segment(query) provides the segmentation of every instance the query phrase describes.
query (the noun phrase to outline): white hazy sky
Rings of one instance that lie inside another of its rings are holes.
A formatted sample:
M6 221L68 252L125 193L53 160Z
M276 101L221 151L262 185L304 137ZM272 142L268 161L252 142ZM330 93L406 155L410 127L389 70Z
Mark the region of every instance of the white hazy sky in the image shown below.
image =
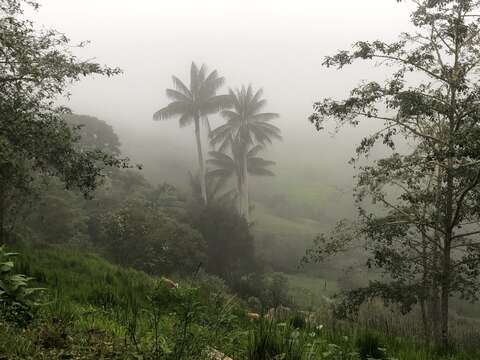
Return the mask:
M97 61L122 68L125 74L112 79L88 79L73 87L69 105L75 112L93 115L112 123L120 134L130 134L121 138L127 146L141 146L153 139L169 142L174 147L191 146L191 132L178 129L176 124L155 123L150 119L153 112L167 103L164 93L165 88L171 86L171 74L186 79L191 61L204 62L212 69L217 69L227 80L227 85L233 87L250 83L264 88L264 93L269 102L268 111L279 112L282 117L279 123L283 130L286 144L306 146L320 140L306 120L314 100L327 96L340 96L362 79L385 76L379 70L367 65L353 66L340 72L321 67L323 57L345 48L357 40L394 40L401 31L409 30L409 5L390 0L137 0L43 0L41 9L31 16L38 24L64 32L74 41L91 40L91 45L77 53L82 58L95 57ZM321 138L327 143L334 140Z

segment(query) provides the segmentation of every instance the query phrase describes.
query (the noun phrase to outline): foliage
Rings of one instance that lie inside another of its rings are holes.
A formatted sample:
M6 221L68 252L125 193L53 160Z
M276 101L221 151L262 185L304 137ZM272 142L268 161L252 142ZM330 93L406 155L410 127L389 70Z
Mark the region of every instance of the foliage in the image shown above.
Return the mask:
M307 351L305 344L300 337L298 330L292 329L287 326L277 326L277 323L261 321L260 323L250 335L247 352L247 358L250 360L271 360L275 359L296 360L300 360L304 359L304 355Z
M84 207L85 201L79 193L71 191L65 191L62 187L58 180L51 179L48 183L42 186L43 190L42 194L38 195L36 203L28 210L25 222L28 226L31 233L35 234L35 242L42 242L60 244L70 243L83 244L87 244L89 240L88 227L89 216Z
M5 320L16 323L23 326L33 318L33 313L40 304L39 302L42 290L44 289L32 287L29 284L33 278L20 274L14 272L14 268L13 257L17 255L16 253L10 253L6 251L5 246L0 246L0 309L1 317Z
M127 160L99 150L78 151L77 144L79 135L68 126L63 117L69 109L56 107L55 102L59 96L68 95L67 86L83 77L94 74L110 76L120 73L119 69L104 67L96 63L79 59L71 53L71 43L66 36L53 30L37 30L31 21L25 20L22 14L24 4L39 7L35 1L22 1L2 0L0 6L0 21L1 35L0 40L2 51L0 62L0 111L2 115L2 125L0 129L0 218L0 242L4 242L13 225L18 208L35 190L35 177L40 176L55 176L62 180L67 188L79 188L86 196L94 190L104 174L103 170L109 166L124 167L128 166Z
M264 323L266 331L261 332L259 323L248 322L245 317L246 308L243 303L227 292L221 282L201 272L193 277L175 280L180 282L179 289L167 289L160 279L148 276L144 273L110 264L100 257L77 248L56 246L29 246L16 249L20 254L15 266L25 274L41 279L41 285L49 288L50 300L46 306L41 307L36 320L20 332L7 323L0 323L0 355L12 360L29 359L96 359L100 358L112 360L137 359L174 359L184 343L184 359L207 359L214 348L234 359L248 359L248 354L254 353L261 358L267 358L261 349L278 349L292 358L299 358L299 354L304 354L302 360L325 359L358 360L357 341L364 335L363 324L343 323L334 319L311 322L303 329L294 329L283 323L273 324L268 331L268 323ZM409 339L408 335L401 337L375 333L391 359L428 360L468 360L478 358L478 354L461 351L444 357ZM185 341L181 331L185 313L189 314L188 331L189 338ZM207 351L190 354L188 350L203 349ZM264 343L270 346L252 346ZM326 310L317 314L325 315Z
M209 169L207 173L207 178L209 177L218 178L217 183L221 184L236 177L236 191L238 195L241 193L242 166L242 157L240 151L240 146L232 146L232 156L220 151L210 151L209 154L211 158L207 160L207 164L213 166L213 169ZM256 145L249 150L246 155L247 169L247 173L250 175L265 176L274 176L274 173L268 168L276 163L257 156L259 152L264 148L260 145Z
M204 262L205 255L205 244L201 234L186 224L178 222L175 218L169 216L160 210L149 206L145 201L133 200L126 202L117 209L105 215L102 220L102 236L100 246L104 247L108 255L121 264L145 271L152 274L157 274L177 272L188 273L193 271Z
M267 312L269 309L281 306L291 305L291 299L289 295L289 287L288 280L283 274L267 274L259 272L253 272L231 280L230 283L231 287L242 297L246 299L253 298L252 300L255 304L258 300L259 304L254 305L261 307L261 312Z
M206 173L202 148L200 120L206 117L230 106L231 100L229 96L216 94L218 90L224 83L224 78L218 76L218 72L215 70L208 74L206 66L202 65L199 70L196 64L192 61L190 72L190 86L185 85L178 77L172 76L175 89L166 89L166 96L173 101L165 107L157 111L152 117L156 120L163 120L169 118L178 116L180 126L184 127L194 122L198 156L200 169L200 183L202 199L205 204L207 203L206 180Z
M207 205L203 206L196 203L190 205L190 214L192 221L192 225L201 233L207 244L207 254L208 260L206 266L207 271L225 278L229 280L233 277L237 277L244 273L252 270L254 266L254 250L253 237L246 221L236 210L231 204L220 202L211 202Z
M338 128L347 125L359 126L365 122L377 121L378 127L361 141L356 150L357 160L372 153L374 147L381 142L392 154L359 168L355 195L359 209L359 220L351 237L335 236L324 246L331 252L358 241L363 242L372 255L368 264L383 270L385 277L384 287L392 287L383 295L403 295L392 299L400 302L413 296L423 307L425 332L444 347L448 347L449 298L455 295L472 300L478 298L480 269L480 254L477 241L479 218L477 205L480 175L478 163L478 105L475 100L478 96L477 76L479 60L478 42L480 35L480 24L478 16L474 16L480 5L477 0L454 0L450 1L416 1L411 20L417 31L402 35L400 40L392 43L360 41L355 44L352 51L342 51L325 59L324 66L342 68L358 60L378 60L394 69L393 75L384 83L373 81L363 83L351 91L349 97L342 101L327 99L315 103L311 121L319 131L324 128L328 118L336 120ZM406 141L411 144L413 150L398 151L398 144ZM369 198L373 206L368 210L362 201ZM411 80L414 73L420 81ZM412 296L403 296L406 290Z
M121 144L119 139L112 126L100 119L91 116L74 114L70 113L65 115L65 120L72 128L76 130L80 138L78 142L79 147L85 150L94 150L99 149L112 155L120 155L121 153L120 148Z
M261 89L254 92L251 86L246 89L244 85L241 90L235 90L230 89L229 93L233 108L232 110L222 110L221 115L227 122L210 132L210 141L212 145L220 145L219 150L224 153L229 148L232 154L235 166L234 166L237 177L237 182L240 195L240 212L249 220L248 179L248 175L249 171L255 175L255 169L261 169L257 173L271 174L263 168L271 164L260 158L253 158L265 145L272 143L272 139L281 139L280 133L280 129L269 122L278 117L279 115L275 113L259 113L266 106L266 100L262 99L263 91ZM248 166L248 154L251 149L250 170ZM221 156L218 152L214 152L214 156Z

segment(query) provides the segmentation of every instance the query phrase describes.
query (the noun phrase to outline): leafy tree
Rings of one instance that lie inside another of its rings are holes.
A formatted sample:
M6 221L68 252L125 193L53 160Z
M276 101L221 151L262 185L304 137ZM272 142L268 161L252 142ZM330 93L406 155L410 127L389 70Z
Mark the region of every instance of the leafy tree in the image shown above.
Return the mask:
M99 149L110 154L119 156L121 152L120 148L121 144L119 139L112 126L106 122L93 116L72 114L66 114L65 119L67 123L77 130L77 133L80 137L78 144L83 150L94 150Z
M239 153L240 147L238 146L233 146L232 149L233 157L221 151L212 151L208 153L211 157L206 163L215 167L207 172L207 176L226 180L230 180L234 177L236 178L237 192L239 195L241 191L242 168L241 157ZM274 176L274 173L268 168L276 163L275 162L266 160L256 155L264 148L260 145L256 145L247 152L247 171L249 175L266 176Z
M154 120L162 120L174 117L179 117L179 123L181 127L188 126L193 122L195 127L195 132L200 171L200 177L202 196L204 203L207 204L206 175L205 163L203 156L201 129L200 119L230 106L230 97L226 95L216 95L217 91L224 83L224 77L219 77L216 69L208 75L206 66L202 65L199 69L194 62L192 62L190 72L190 87L186 86L178 77L172 76L175 89L166 89L166 96L173 101L166 106L153 114Z
M223 201L213 201L205 206L192 204L189 209L191 221L194 228L198 229L207 243L207 254L208 260L206 265L207 271L220 276L228 280L241 274L250 272L254 264L254 240L248 224L231 203Z
M428 286L430 300L439 302L441 336L435 339L445 347L449 345L449 298L457 294L472 301L477 298L480 272L479 221L478 203L480 174L479 159L479 89L477 79L480 61L479 34L480 24L478 16L473 16L480 7L480 2L472 0L430 1L415 1L416 7L412 14L412 21L417 30L414 34L403 34L400 40L392 43L359 41L352 51L343 51L334 56L325 58L324 65L341 68L357 60L377 60L396 69L392 77L384 83L366 82L352 90L349 97L342 101L326 99L314 104L314 113L310 119L319 130L324 128L324 122L333 117L339 126L378 122L380 129L363 139L357 149L357 156L368 155L376 143L381 142L393 151L391 155L359 168L357 195L360 209L359 230L353 232L355 238L364 238L374 254L373 263L387 271L389 276L386 282L372 284L372 292L393 300L419 294L418 285ZM344 235L320 238L316 252L310 254L318 259L342 249L352 238ZM397 151L395 146L402 137L414 145L414 151ZM379 208L369 211L360 202L368 196ZM420 270L416 277L406 274ZM409 77L414 73L416 82Z
M47 185L41 187L42 194L38 196L34 206L32 206L26 219L25 223L34 235L34 241L55 244L85 244L90 240L88 232L88 225L89 215L85 208L85 199L77 192L69 191L65 191L59 182L51 180Z
M102 234L100 246L104 248L107 254L118 263L148 272L152 274L162 274L176 272L191 273L205 260L205 243L200 233L187 224L180 222L157 209L153 208L143 200L131 200L126 202L120 207L104 215L101 220L102 226Z
M248 181L248 152L258 145L263 147L272 142L272 139L281 139L279 128L269 123L280 116L275 113L263 113L259 112L266 106L266 100L262 98L263 92L261 89L254 92L250 85L247 89L244 85L242 89L234 91L231 88L229 92L233 105L233 110L225 110L220 113L226 120L226 124L220 126L211 132L210 136L211 142L214 146L220 144L220 151L230 148L234 157L239 165L239 181L241 208L241 212L248 220L249 216Z
M22 203L22 197L29 197L34 189L34 181L36 177L53 175L61 179L67 188L77 187L86 195L96 188L106 166L127 166L127 162L113 155L98 150L80 151L76 147L78 136L67 124L63 117L69 110L55 105L56 98L67 95L67 86L83 77L93 74L110 76L120 73L119 69L104 67L96 63L79 59L71 53L72 45L66 36L53 30L37 30L31 21L25 19L22 12L25 5L30 5L37 9L39 4L34 1L10 0L0 0L0 46L2 50L0 54L0 110L2 121L0 127L0 243L5 241L12 223L12 209Z

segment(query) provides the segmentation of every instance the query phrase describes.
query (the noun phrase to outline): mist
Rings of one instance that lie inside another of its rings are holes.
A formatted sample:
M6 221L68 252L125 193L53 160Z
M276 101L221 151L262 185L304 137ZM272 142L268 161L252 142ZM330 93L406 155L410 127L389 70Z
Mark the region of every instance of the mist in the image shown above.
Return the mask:
M398 5L384 0L356 1L303 1L293 6L291 1L142 1L133 3L126 1L59 1L43 1L41 11L33 15L36 22L68 34L74 42L89 40L91 44L77 53L81 57L120 67L125 73L111 79L88 79L72 87L70 99L65 103L77 113L94 115L112 124L119 135L124 149L135 160L145 164L145 174L155 174L155 181L172 180L167 171L162 171L159 161L164 153L182 156L186 169L191 169L195 162L195 147L192 129L180 129L175 121L153 122L151 114L168 102L163 90L171 85L171 75L187 80L190 62L206 63L211 70L216 69L226 78L225 90L247 84L263 88L268 102L268 109L281 115L277 125L282 129L283 142L274 144L270 149L280 168L284 165L313 168L331 177L328 182L333 183L346 177L346 186L350 181L346 163L352 155L354 145L361 135L351 133L337 140L325 134L319 135L307 120L312 111L313 102L324 97L341 97L362 79L382 79L383 75L371 64L358 64L340 72L322 67L324 57L346 48L360 39L395 40L399 32L408 30L410 4ZM295 158L290 157L291 149L295 149Z
M477 84L480 67L480 2L476 0L241 0L32 0L0 0L0 115L0 321L0 359L75 358L195 360L258 360L365 359L459 360L479 358L480 234L480 127Z

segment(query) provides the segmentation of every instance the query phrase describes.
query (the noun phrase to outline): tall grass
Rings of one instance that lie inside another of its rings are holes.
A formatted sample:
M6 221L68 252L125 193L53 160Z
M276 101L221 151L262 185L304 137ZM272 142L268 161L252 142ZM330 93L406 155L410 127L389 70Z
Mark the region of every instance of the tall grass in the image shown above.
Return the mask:
M328 304L324 303L310 319L301 319L301 313L295 313L283 322L249 322L246 317L247 306L231 294L220 279L203 274L190 279L180 279L180 289L166 289L159 280L137 271L118 267L87 251L73 248L39 247L23 247L15 250L21 253L16 265L17 271L35 277L40 286L48 288L48 303L41 309L39 318L33 326L20 332L6 324L0 324L0 355L10 359L56 359L67 358L90 359L154 359L177 360L189 359L208 360L208 350L214 348L237 360L353 360L357 360L364 356L382 356L386 359L411 360L479 360L480 354L461 350L446 356L440 355L411 336L418 321L414 316L402 318L375 303L363 308L357 323L341 321L334 318ZM475 344L478 339L472 330L470 343Z

